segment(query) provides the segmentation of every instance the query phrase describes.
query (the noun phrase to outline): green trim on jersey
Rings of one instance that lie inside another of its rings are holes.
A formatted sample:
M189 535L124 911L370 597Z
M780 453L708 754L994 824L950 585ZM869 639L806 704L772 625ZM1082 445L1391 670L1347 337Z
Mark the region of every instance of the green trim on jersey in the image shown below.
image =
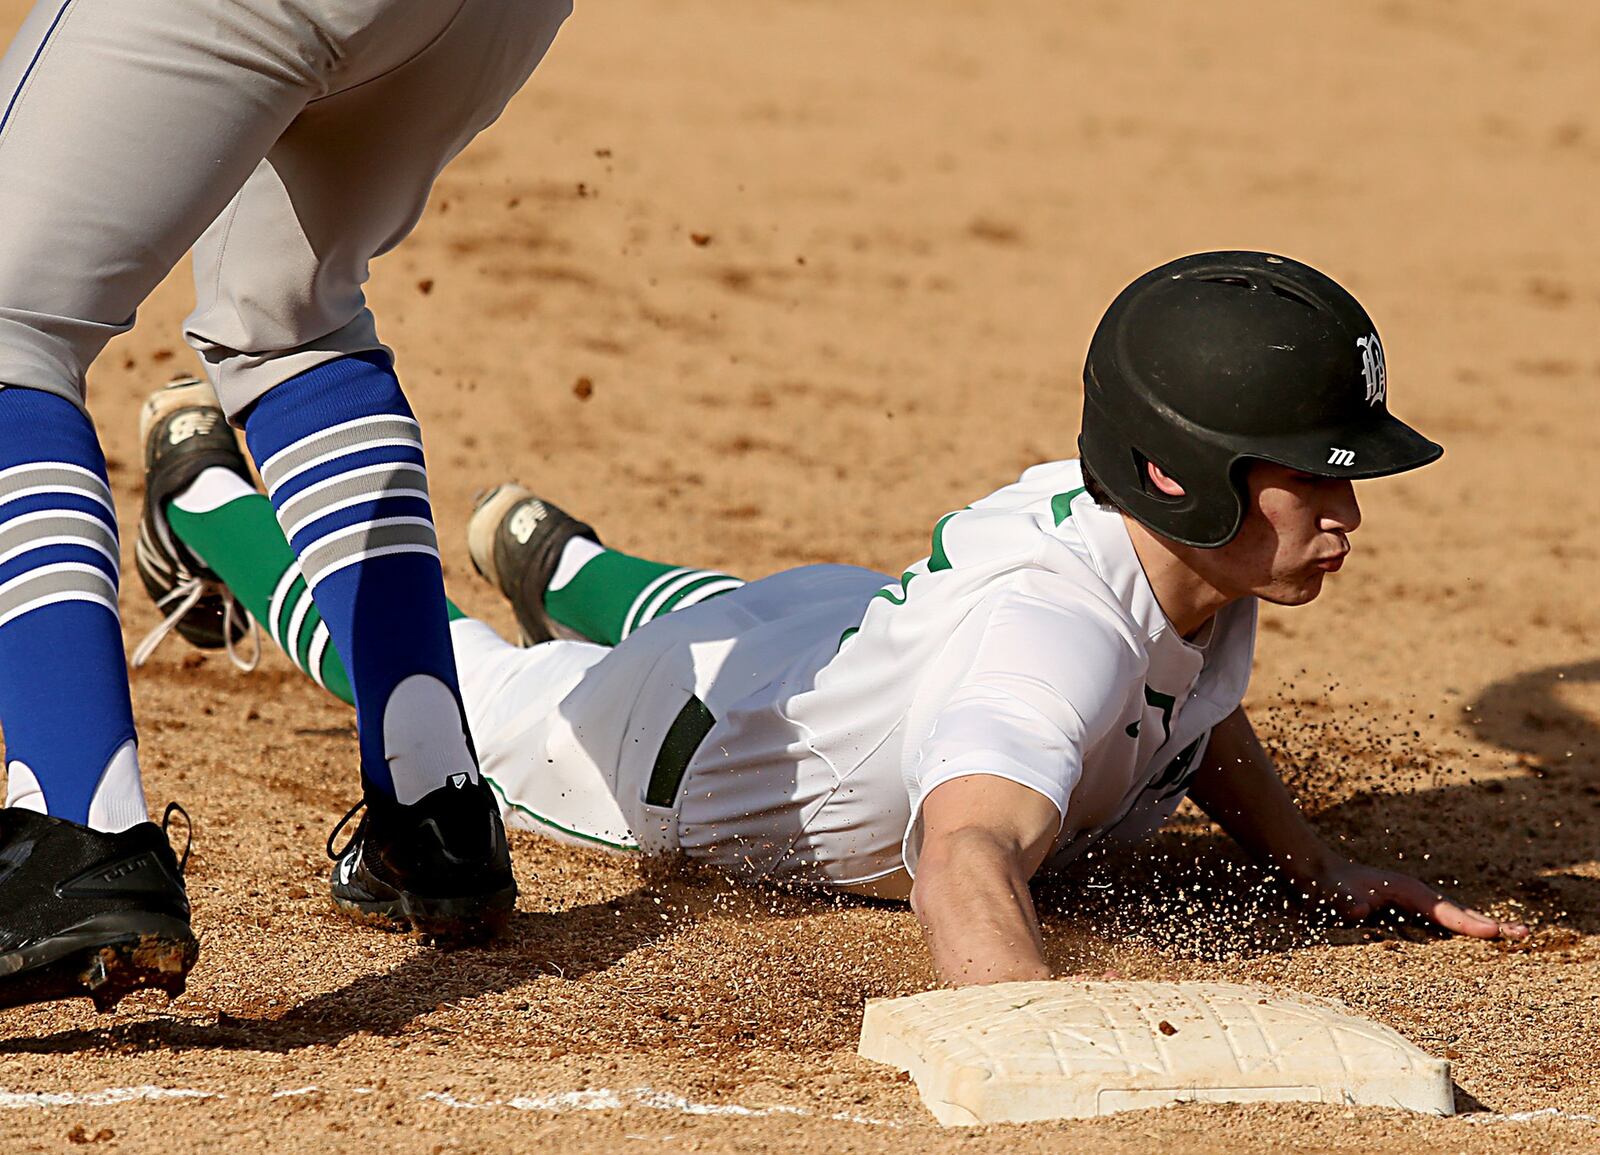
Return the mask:
M957 514L953 511L941 518L936 524L933 531L931 551L929 561L929 572L938 572L952 568L944 547L943 534L946 524Z
M904 605L909 591L909 582L916 575L914 571L908 570L902 574L900 581L900 595L897 599L894 589L887 587L876 592L873 598L884 598L894 605Z
M1053 496L1050 503L1055 525L1059 526L1071 516L1071 505L1077 496L1086 492L1086 488L1081 487L1071 491Z
M962 510L950 512L940 518L933 528L930 553L927 563L927 573L933 573L946 571L953 568L944 545L944 531L947 525L957 514L972 509L968 506ZM873 598L882 598L897 606L904 605L909 593L909 583L918 573L913 569L907 569L900 578L898 596L892 587L886 587L874 593ZM859 626L848 629L841 635L836 648L840 648L860 630Z
M510 799L496 781L492 777L484 776L484 781L488 782L504 806L527 816L539 824L576 839L622 852L637 854L641 852L639 846L615 842L564 826Z

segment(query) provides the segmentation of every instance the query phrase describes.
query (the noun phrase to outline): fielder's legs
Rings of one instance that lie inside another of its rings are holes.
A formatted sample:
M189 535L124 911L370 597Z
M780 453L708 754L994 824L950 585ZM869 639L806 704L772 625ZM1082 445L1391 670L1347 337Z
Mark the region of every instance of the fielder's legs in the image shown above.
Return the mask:
M0 62L0 563L0 720L6 739L8 806L0 815L0 851L13 861L0 904L0 1005L89 993L103 1006L142 984L179 991L196 952L179 865L161 830L146 821L117 608L119 546L103 456L82 405L85 371L107 339L131 326L135 309L237 189L312 93L316 80L295 50L301 37L290 16L185 0L130 4L115 0L47 0L32 12ZM119 879L115 890L96 883L101 875Z
M416 225L437 172L492 120L540 61L569 9L568 0L478 0L461 6L452 22L418 54L386 73L308 105L196 248L197 307L187 334L208 364L224 409L241 426L304 577L287 598L313 601L343 663L357 711L365 817L334 871L334 901L351 913L405 922L426 935L465 935L476 919L492 932L508 918L515 891L497 807L479 772L454 659L420 431L361 292L371 259L399 242Z
M337 651L317 640L328 637L291 547L279 528L272 504L254 488L245 462L203 382L173 384L154 395L145 407L146 497L141 542L175 542L167 556L186 561L192 590L236 598L301 670L348 704L355 700ZM469 727L484 758L485 777L499 796L507 820L559 840L620 850L636 850L606 777L590 765L552 766L535 756L529 728L557 712L562 699L609 650L584 642L560 642L529 648L512 645L450 604L452 641ZM190 611L180 610L139 647L134 662L140 664L174 627L202 645L220 645L218 634L195 635L182 627ZM400 617L386 623L391 632L404 638L413 624ZM538 791L529 790L528 763L534 763ZM147 584L154 598L162 586Z

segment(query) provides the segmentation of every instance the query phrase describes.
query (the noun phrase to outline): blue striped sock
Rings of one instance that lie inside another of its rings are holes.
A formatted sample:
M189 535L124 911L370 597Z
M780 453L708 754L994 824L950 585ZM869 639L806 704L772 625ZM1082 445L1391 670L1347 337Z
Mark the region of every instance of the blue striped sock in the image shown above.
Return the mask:
M4 729L8 803L105 830L120 830L146 819L135 748L135 732L118 611L119 553L116 520L103 457L91 422L75 405L58 396L31 388L0 388L0 725Z
M462 709L419 430L386 355L375 353L337 359L286 381L264 395L246 417L246 435L282 527L349 677L357 711L363 780L370 786L409 805L441 785L477 782L477 767Z

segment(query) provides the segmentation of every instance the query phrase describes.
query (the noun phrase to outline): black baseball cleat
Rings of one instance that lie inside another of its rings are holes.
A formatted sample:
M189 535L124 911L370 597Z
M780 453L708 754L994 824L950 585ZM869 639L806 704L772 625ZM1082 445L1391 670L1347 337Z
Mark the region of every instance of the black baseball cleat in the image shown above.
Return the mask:
M579 536L600 543L596 531L516 483L506 483L479 496L468 526L468 548L476 569L511 601L526 645L561 638L581 637L553 620L545 610L544 595L568 541Z
M100 1011L110 1010L124 995L142 988L158 988L177 998L200 950L190 927L190 909L182 876L189 849L179 862L165 834L175 804L160 826L147 821L120 833L103 833L64 820L13 807L0 809L0 1008L88 995Z
M503 823L491 787L462 773L410 806L372 793L336 825L328 840L328 854L335 864L330 881L334 905L353 918L389 929L413 931L420 939L445 946L466 945L500 936L509 924L517 895ZM353 836L342 850L333 847L340 831L363 806L365 810Z
M236 657L233 648L251 629L252 624L219 577L177 539L166 521L165 504L195 481L206 468L221 466L254 485L235 435L207 382L189 378L175 381L148 397L140 412L140 435L144 451L145 495L135 553L137 569L145 588L166 619L136 648L132 665L140 667L173 628L192 645L206 649L227 648L234 661L247 670L255 665Z

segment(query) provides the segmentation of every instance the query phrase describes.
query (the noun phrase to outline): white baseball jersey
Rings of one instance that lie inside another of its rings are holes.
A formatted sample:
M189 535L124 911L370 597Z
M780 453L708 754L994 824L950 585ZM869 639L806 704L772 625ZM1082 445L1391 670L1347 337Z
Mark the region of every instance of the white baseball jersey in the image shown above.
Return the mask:
M1228 606L1192 641L1175 635L1146 580L1120 515L1100 509L1084 492L1075 460L1032 468L1017 482L937 523L930 554L895 580L848 566L818 566L788 571L650 623L612 650L583 643L551 643L498 660L498 672L480 679L475 672L496 651L481 634L472 646L458 633L459 662L485 772L507 796L511 820L648 851L679 851L750 877L773 877L904 894L920 851L919 803L938 784L966 775L992 775L1018 782L1048 798L1062 817L1048 869L1102 839L1143 840L1177 807L1212 727L1240 705L1253 657L1255 605L1251 599Z

